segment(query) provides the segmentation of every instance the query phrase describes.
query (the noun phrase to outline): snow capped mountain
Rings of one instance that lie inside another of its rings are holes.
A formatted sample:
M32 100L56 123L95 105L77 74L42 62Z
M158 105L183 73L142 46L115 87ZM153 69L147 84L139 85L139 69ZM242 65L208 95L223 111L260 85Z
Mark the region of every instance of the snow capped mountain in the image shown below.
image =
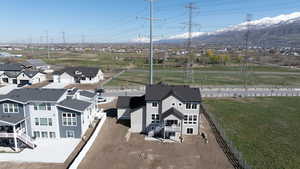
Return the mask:
M278 26L282 24L289 24L298 21L300 21L300 12L296 12L289 14L285 14L274 17L266 17L261 19L248 22L244 22L240 24L217 30L213 32L193 32L192 36L193 38L197 37L213 35L216 35L228 32L235 31L243 31L247 29L248 26L251 29L261 29L276 26ZM166 40L184 39L188 38L188 33L182 33L184 34L180 34L172 36L170 36L169 38L163 39Z

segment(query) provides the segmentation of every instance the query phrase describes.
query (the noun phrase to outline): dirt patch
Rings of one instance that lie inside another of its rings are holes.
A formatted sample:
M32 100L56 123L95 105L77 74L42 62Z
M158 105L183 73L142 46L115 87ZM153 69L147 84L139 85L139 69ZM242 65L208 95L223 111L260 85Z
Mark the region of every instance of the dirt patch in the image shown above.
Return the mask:
M130 133L130 138L128 138L128 127L121 124L116 123L116 119L112 118L107 118L107 120L102 128L101 133L98 137L83 161L82 161L78 169L85 169L89 168L96 169L130 169L134 168L139 169L196 169L206 169L210 168L227 169L231 169L233 168L214 138L214 136L209 128L206 128L208 124L203 122L203 125L206 129L205 131L208 135L209 143L205 144L203 139L199 136L193 136L185 137L185 141L181 144L177 143L165 143L146 141L145 140L143 135Z

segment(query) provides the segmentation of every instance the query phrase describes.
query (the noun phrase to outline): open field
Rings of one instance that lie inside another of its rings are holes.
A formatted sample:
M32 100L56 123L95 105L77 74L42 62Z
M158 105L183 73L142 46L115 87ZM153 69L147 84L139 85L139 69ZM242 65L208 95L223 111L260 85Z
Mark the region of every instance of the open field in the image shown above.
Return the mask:
M238 150L242 152L245 159L249 164L255 168L264 169L294 169L299 168L300 164L300 157L299 159L300 149L299 145L300 139L300 116L299 112L300 108L300 97L268 97L266 98L227 99L206 99L204 104L208 111L213 113L220 122L229 138L234 142Z
M144 136L139 134L132 134L128 133L128 127L125 126L126 123L116 123L116 118L108 118L104 125L99 136L97 137L95 142L84 159L79 165L79 169L126 169L190 169L234 169L223 152L216 142L212 133L208 131L209 143L205 144L203 139L199 136L185 137L185 141L181 144L177 143L166 143L147 141L144 140Z
M238 72L234 73L212 72L198 72L194 71L194 83L187 83L190 85L243 85L244 83L245 76ZM250 73L247 77L247 81L248 85L264 85L287 86L293 86L300 85L300 74L283 74L269 73L256 74ZM138 86L145 85L148 81L148 73L146 72L127 71L120 76L116 78L109 82L106 86ZM163 82L171 84L185 84L185 74L186 73L182 72L162 71L158 73L156 71L154 74L155 82Z

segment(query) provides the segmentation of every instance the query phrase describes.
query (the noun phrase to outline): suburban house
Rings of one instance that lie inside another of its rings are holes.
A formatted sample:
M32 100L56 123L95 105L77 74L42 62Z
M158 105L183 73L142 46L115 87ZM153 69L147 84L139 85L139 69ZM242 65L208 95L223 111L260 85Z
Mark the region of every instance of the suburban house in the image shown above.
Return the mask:
M15 89L5 95L0 95L0 144L4 143L12 147L16 150L28 147L32 148L36 147L34 140L37 139L51 139L74 138L81 138L89 127L93 124L94 120L99 116L99 111L96 105L96 94L88 91L83 91L76 89L56 89L34 88L24 88L20 89Z
M29 59L25 61L22 64L28 68L33 68L31 69L38 70L47 71L51 68L50 65L49 65L42 60L40 59Z
M122 96L118 98L117 107L118 108L117 115L117 119L130 119L130 131L134 133L144 133L152 137L160 137L178 141L182 141L184 135L195 135L199 134L200 118L200 113L201 95L199 89L181 85L175 86L163 84L146 85L146 94L143 96L130 97L126 96Z
M67 68L57 71L53 73L53 82L56 83L63 83L72 84L76 83L87 84L97 83L102 80L104 79L104 77L103 73L99 68L91 67L67 67Z
M47 80L46 75L45 73L39 71L26 69L27 68L23 65L19 63L11 63L9 64L1 64L0 67L0 83L5 84L34 84L42 82Z

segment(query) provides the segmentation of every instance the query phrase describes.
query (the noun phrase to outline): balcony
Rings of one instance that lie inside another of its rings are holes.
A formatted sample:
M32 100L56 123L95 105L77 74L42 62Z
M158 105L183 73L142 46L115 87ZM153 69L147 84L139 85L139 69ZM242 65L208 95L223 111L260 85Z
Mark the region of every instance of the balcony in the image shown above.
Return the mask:
M174 125L170 126L165 126L164 129L165 132L180 132L181 131L181 127L178 125Z

